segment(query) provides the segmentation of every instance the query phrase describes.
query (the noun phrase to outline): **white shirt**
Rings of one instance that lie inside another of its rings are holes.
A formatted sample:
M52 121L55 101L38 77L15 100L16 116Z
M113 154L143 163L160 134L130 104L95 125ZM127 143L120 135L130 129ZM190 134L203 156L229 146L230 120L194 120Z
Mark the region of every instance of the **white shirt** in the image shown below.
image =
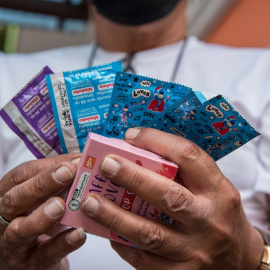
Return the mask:
M267 199L265 193L270 194L270 106L270 49L240 49L223 46L206 44L194 38L189 38L181 61L177 71L176 82L189 86L195 90L222 94L242 115L250 124L263 134L222 159L217 163L224 174L240 191L245 211L250 221L256 226L263 228L269 228ZM18 91L37 73L47 64L55 72L64 71L87 67L93 45L85 45L83 46L70 47L29 54L6 55L0 54L0 107L4 106L11 98ZM131 269L133 268L121 260L111 248L107 240L92 236L88 236L88 241L80 250L73 253L70 257L71 270L102 269ZM183 44L182 41L170 45L141 52L134 55L132 65L137 74L143 75L167 81L171 81L175 67L176 59ZM0 119L0 175L21 163L34 157L19 138ZM111 53L98 48L93 59L93 65L108 63L125 57L124 53Z

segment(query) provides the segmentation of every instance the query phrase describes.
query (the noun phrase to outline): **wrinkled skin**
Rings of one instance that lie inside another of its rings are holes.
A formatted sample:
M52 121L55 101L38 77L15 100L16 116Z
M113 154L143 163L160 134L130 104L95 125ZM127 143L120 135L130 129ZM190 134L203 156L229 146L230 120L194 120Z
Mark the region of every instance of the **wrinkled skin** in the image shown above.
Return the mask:
M137 269L142 270L154 269L158 270L175 269L197 270L201 269L222 270L258 269L263 251L263 241L259 233L252 226L247 219L243 210L239 193L231 183L222 173L212 158L195 144L180 137L152 129L142 128L135 128L127 131L125 140L136 146L156 153L174 162L179 166L178 175L180 183L168 179L136 164L122 157L114 155L107 156L100 165L100 171L104 177L131 191L160 209L176 221L175 225L171 226L161 222L148 220L123 209L104 197L97 194L91 194L82 199L81 208L85 215L96 221L142 248L138 249L113 242L112 246L120 256Z
M32 270L36 269L43 270L65 270L69 269L69 265L66 256L71 252L82 246L85 241L85 237L73 229L67 229L57 224L63 215L65 210L65 203L61 197L61 192L70 185L76 172L79 155L63 155L58 157L27 162L17 167L6 174L0 181L0 212L3 217L12 222L6 227L0 223L0 269L11 270ZM56 173L54 172L59 168L64 168Z

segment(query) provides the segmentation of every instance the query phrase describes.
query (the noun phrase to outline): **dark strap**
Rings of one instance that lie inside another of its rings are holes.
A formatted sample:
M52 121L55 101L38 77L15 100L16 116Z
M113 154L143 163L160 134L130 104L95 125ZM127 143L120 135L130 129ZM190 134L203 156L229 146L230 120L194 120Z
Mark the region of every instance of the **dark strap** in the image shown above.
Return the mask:
M178 72L179 71L183 56L185 52L187 45L187 39L185 38L183 42L183 44L184 45L180 46L180 50L179 50L178 54L174 67L173 72L171 78L171 82L175 82L176 76Z
M88 62L88 66L92 67L93 66L93 62L96 54L98 45L97 44L95 41L93 44L93 47L90 54Z
M261 235L264 241L264 244L270 246L270 233L266 230L259 229L255 227L259 232Z
M135 53L130 53L132 54L128 54L125 58L118 60L123 64L125 64L124 71L127 72L135 73L135 71L131 64L132 61ZM93 66L93 62L97 52L98 46L96 42L94 42L89 58L88 62L88 66L92 67Z
M124 72L130 72L135 74L136 73L132 65L132 61L135 54L136 53L130 53L132 54L128 54L126 58L125 56L125 58L121 60L122 64L127 63L124 65L126 65L123 69Z
M183 56L185 52L187 45L187 39L184 39L182 46L180 46L179 50L174 67L171 78L171 82L175 82L176 76L179 70ZM119 60L123 63L126 63L126 66L122 69L126 72L136 73L135 70L132 65L132 61L136 52L135 52L127 55L125 58ZM94 43L90 55L88 62L89 67L90 66L93 66L93 61L96 55L97 50L98 46L97 43Z

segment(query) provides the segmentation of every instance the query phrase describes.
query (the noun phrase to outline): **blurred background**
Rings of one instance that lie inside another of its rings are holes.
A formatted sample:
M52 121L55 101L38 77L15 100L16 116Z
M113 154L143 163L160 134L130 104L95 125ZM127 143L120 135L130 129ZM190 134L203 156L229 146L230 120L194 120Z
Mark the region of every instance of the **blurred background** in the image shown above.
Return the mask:
M0 0L0 50L9 53L20 52L24 53L44 50L52 48L81 44L90 43L93 38L93 28L86 1L81 0ZM188 35L195 35L199 38L208 42L241 47L270 47L270 0L188 0L187 15L188 13Z

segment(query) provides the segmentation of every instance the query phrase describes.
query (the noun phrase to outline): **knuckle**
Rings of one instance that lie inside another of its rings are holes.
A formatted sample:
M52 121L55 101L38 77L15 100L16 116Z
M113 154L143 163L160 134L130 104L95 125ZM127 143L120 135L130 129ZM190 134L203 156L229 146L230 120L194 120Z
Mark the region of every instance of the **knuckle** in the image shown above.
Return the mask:
M180 186L176 186L172 184L170 184L166 193L165 194L164 204L166 211L167 212L171 215L177 216L178 214L186 212L189 210L190 203L191 198L187 198L187 195Z
M231 183L228 183L228 181L223 181L223 183L221 183L221 188L223 189L224 193L224 194L221 198L223 201L223 208L226 212L231 214L236 213L238 214L242 207L242 201L240 193Z
M223 248L220 250L228 250L231 246L235 228L234 228L230 226L224 226L224 222L223 224L216 225L212 225L217 227L215 229L218 236L218 241L214 242L216 243L215 245Z
M192 162L193 161L195 161L200 157L201 153L199 146L192 142L187 140L182 147L182 153L184 158Z
M9 250L14 251L14 248L18 249L18 240L21 239L19 232L19 223L14 220L8 227L8 228L5 232L4 236L3 243L6 249Z
M140 231L139 229L138 236L138 244L144 248L154 251L159 250L162 248L164 242L164 238L161 231L160 227L153 223L147 223L143 225L142 226Z
M39 173L35 178L35 181L32 181L30 191L31 189L31 196L35 196L38 199L42 197L43 197L44 194L46 194L46 187L44 179Z
M197 201L195 209L192 212L193 216L194 214L193 224L192 224L194 229L197 231L209 231L209 230L212 226L213 209L212 208L211 204L207 202L203 202L200 200L201 201Z
M240 208L242 204L241 203L241 197L240 192L236 189L234 187L231 193L231 196L229 196L229 204L231 209L238 209Z
M11 182L12 186L16 186L23 182L24 180L28 178L28 163L30 162L25 162L15 168L12 172L11 176L9 180Z
M31 238L33 238L39 236L41 234L39 229L34 223L29 221L29 219L25 219L24 222L25 222L23 230L24 231L20 230L21 227L18 228L18 232L21 237L21 238L25 239L29 239L29 235L28 237L27 234L31 234Z
M14 215L18 212L19 208L19 204L17 204L16 196L14 191L13 189L9 191L2 197L1 202L2 206L1 213L4 215Z

